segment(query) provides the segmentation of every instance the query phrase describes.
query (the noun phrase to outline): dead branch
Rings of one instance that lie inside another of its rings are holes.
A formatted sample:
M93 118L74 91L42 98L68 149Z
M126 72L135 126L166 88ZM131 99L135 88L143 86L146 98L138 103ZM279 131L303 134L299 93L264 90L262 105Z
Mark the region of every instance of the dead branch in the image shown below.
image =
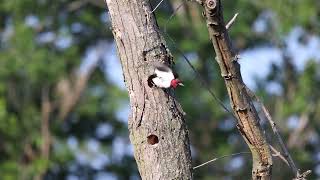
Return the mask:
M300 179L298 178L302 176L301 175L298 168L296 166L281 136L275 122L273 121L271 116L269 112L265 106L259 98L247 87L245 87L248 93L251 97L253 99L259 103L262 108L263 111L275 135L276 136L282 151L283 151L284 155L284 156L289 164L290 167L293 172L296 176L296 179ZM306 175L311 174L309 173L305 173L311 171L309 170L303 173Z
M271 150L271 152L272 150L274 154L271 155L274 157L278 157L285 163L290 167L288 162L284 156L277 150L271 145L269 145Z
M232 109L238 121L238 129L252 152L253 164L252 175L252 179L262 179L266 180L271 178L272 156L265 136L263 133L259 123L260 119L250 97L244 88L245 86L240 71L240 66L236 59L238 59L234 50L223 19L221 0L201 0L200 3L204 9L204 16L206 20L210 38L214 47L216 54L216 59L221 71L221 75L224 79L228 92ZM228 27L234 22L235 18L232 19Z

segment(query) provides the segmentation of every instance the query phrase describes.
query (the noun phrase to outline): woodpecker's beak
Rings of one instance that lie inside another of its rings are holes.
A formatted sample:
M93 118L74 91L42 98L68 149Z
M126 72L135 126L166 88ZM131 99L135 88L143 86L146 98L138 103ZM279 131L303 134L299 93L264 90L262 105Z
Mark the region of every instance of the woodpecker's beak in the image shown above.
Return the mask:
M179 84L177 85L184 86L184 84L180 82L181 83L177 83Z

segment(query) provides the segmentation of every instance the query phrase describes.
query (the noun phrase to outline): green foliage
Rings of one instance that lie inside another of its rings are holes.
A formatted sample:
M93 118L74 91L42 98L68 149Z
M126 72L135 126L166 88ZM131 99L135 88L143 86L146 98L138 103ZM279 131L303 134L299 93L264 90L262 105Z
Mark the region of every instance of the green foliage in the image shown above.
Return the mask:
M115 137L127 136L126 125L120 122L114 115L122 101L127 100L126 93L107 81L102 73L95 72L89 82L82 98L74 111L62 122L58 117L59 107L55 107L59 102L59 96L56 92L57 85L63 78L70 78L81 62L81 59L88 47L102 39L110 37L111 32L106 30L105 25L99 19L105 9L91 5L85 8L75 9L68 12L66 8L72 3L64 0L51 2L47 1L36 2L27 0L17 0L0 2L0 15L1 19L0 36L1 45L0 50L0 148L1 155L0 162L0 179L8 180L13 179L31 179L42 174L44 178L64 179L69 174L68 167L72 165L81 168L93 176L96 171L89 166L83 166L76 161L76 152L72 151L68 145L67 140L71 135L77 137L79 142L85 142L89 138L96 138L96 130L101 122L108 122L118 131L106 139L101 139L102 149L110 149ZM50 116L50 131L52 144L50 150L49 160L42 156L42 147L46 141L42 133L42 95L44 88L47 92L54 109ZM133 158L127 158L127 164L125 168L132 167L125 177L137 173ZM75 23L83 25L82 32L73 32L71 26ZM58 46L58 39L62 40L71 39L71 45ZM50 33L53 40L40 40ZM119 164L118 174L122 173L123 167ZM94 91L98 89L102 94L97 95ZM4 35L5 31L10 33Z
M110 22L101 22L100 17L106 11L104 7L98 7L91 2L70 10L70 5L76 1L61 0L55 1L42 0L38 1L24 0L2 0L0 4L0 168L0 180L31 179L42 174L44 179L63 179L72 174L89 180L101 172L113 173L117 179L129 179L137 175L137 168L132 156L126 155L117 159L114 150L115 139L123 138L128 142L127 125L120 121L117 112L128 104L128 93L118 87L100 71L104 66L99 64L92 74L80 100L64 120L59 119L59 103L61 99L56 87L62 79L69 79L73 88L73 76L87 50L102 40L112 42L113 38L110 29ZM215 101L185 62L176 47L178 47L187 55L208 85L228 108L229 106L227 93L217 65L214 59L213 49L209 40L206 26L201 16L201 8L196 4L189 2L184 6L170 19L172 8L170 2L157 9L156 14L160 28L171 36L164 35L174 56L177 70L187 86L177 90L176 94L186 113L192 147L195 153L194 164L199 164L212 158L248 150L236 128L236 121ZM282 0L260 1L238 0L240 1L223 1L225 18L226 23L237 11L239 15L229 32L236 47L242 50L249 47L253 48L261 45L274 43L285 44L282 40L295 26L301 26L309 33L318 34L319 3L315 0L297 1ZM307 115L310 121L303 133L303 137L308 137L315 133L318 138L320 124L317 120L320 114L319 90L320 85L319 68L319 61L311 61L300 71L292 70L296 78L291 83L284 78L287 67L274 65L266 79L258 79L258 93L265 101L284 133L284 137L288 139L292 130L286 126L288 117ZM251 157L243 155L243 165L233 170L227 170L234 157L222 159L195 171L195 179L249 179L250 173ZM301 144L290 148L297 163L302 170L315 168L316 162L312 160L317 152L316 145L306 138L300 140ZM45 141L42 131L42 92L48 90L48 97L54 107L49 119L52 142L48 160L40 154ZM112 160L100 169L95 169L87 164L80 163L77 158L81 153L92 157L96 154L88 152L88 142L91 138L99 142L99 151ZM273 17L267 25L267 31L259 35L252 31L253 24L261 12L272 11ZM268 93L266 89L269 82L279 83L284 92L277 95ZM276 166L274 172L274 177L287 178L290 172L286 166ZM99 138L96 131L103 123L112 128L111 133ZM71 39L71 43L64 46L57 45L58 39ZM46 33L52 34L52 40L40 41ZM26 22L29 17L35 23L31 25ZM282 163L276 158L275 166ZM268 137L273 136L267 127ZM289 90L293 92L294 96L289 96ZM71 138L78 139L72 144ZM69 146L75 146L74 150Z

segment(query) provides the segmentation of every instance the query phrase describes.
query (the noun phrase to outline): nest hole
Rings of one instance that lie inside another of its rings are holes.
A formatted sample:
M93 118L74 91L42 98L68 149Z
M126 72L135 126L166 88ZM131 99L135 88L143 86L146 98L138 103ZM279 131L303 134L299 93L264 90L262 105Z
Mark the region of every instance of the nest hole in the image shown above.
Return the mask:
M157 144L159 141L159 139L156 135L152 134L148 136L147 139L148 144L153 145Z

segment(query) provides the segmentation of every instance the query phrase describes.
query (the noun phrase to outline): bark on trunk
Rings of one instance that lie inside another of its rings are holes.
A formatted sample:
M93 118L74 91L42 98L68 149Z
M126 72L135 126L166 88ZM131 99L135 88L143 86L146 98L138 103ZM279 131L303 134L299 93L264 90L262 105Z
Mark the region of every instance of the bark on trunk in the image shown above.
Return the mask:
M106 0L112 23L112 28L122 66L125 82L129 93L131 109L129 120L130 141L134 146L134 153L140 174L142 179L155 180L161 179L165 180L176 179L192 179L191 153L190 153L188 133L185 122L184 113L179 104L172 95L172 91L165 91L161 89L148 87L147 78L153 73L153 64L157 61L168 65L172 65L172 57L166 46L164 41L160 33L154 16L151 12L150 3L146 0Z
M234 51L227 31L223 19L222 8L220 0L197 0L204 8L204 16L205 16L209 33L211 39L217 56L216 59L220 68L222 77L224 78L230 99L231 106L238 121L238 129L248 145L252 153L253 162L252 175L252 179L270 179L271 177L272 158L267 141L261 129L259 122L260 120L252 101L247 91L246 85L243 82L240 71L240 66L237 61L237 57Z

